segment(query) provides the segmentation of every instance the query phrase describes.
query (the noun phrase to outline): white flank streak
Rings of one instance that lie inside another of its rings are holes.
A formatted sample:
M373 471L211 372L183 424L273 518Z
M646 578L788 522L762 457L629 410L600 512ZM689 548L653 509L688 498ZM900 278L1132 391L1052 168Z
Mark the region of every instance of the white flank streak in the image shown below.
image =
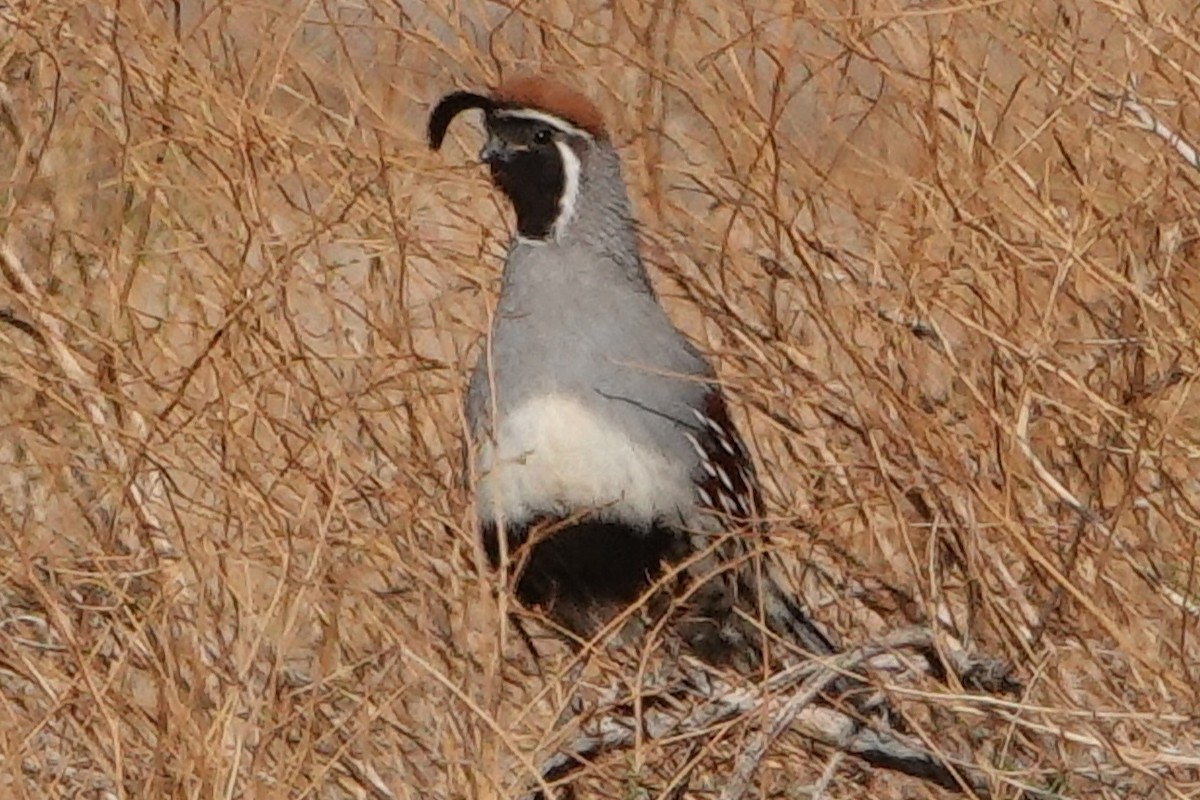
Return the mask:
M577 127L559 117L545 112L529 109L502 109L494 112L494 116L529 120L543 123L556 128L570 135L580 137L591 141L595 138L587 131Z
M731 455L735 456L739 455L732 443L728 431L711 418L694 409L693 408L692 413L701 423L709 428L715 433L719 443L725 451Z
M630 438L623 430L615 428L570 397L551 395L529 401L501 420L494 442L483 442L479 455L479 512L484 519L524 520L537 513L573 513L593 509L606 516L637 523L670 516L693 504L695 488L688 475L662 453Z
M754 484L750 473L744 466L740 466L738 472L743 486L748 487L752 487Z
M705 450L700 444L694 435L686 431L684 435L702 461L708 461L708 455Z
M564 180L564 186L559 205L559 214L553 225L553 235L556 240L561 240L567 226L575 216L580 187L581 162L569 144L561 141L555 142L561 156Z
M736 492L729 476L725 470L719 466L715 467L720 481L730 493Z

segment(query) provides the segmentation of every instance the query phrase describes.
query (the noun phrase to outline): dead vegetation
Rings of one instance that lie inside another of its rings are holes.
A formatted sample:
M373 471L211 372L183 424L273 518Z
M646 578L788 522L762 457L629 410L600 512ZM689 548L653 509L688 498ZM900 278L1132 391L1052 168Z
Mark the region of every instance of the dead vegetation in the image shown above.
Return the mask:
M84 4L44 0L0 6L1 217L0 284L0 797L513 797L527 789L539 765L573 735L554 726L571 691L569 654L550 645L539 673L520 646L478 563L460 471L460 398L505 243L504 208L473 163L470 126L436 157L421 141L429 104L448 89L486 87L505 69L555 68L594 95L621 143L655 278L675 315L719 362L765 479L776 537L817 616L853 645L913 626L937 632L939 644L1005 658L1024 688L1010 699L924 678L887 687L929 748L982 767L993 797L1015 798L1023 785L1063 797L1189 797L1200 788L1198 533L1200 529L1199 214L1200 18L1191 3L1075 2L804 4L487 3L160 1ZM582 772L579 797L717 798L759 727L736 719L676 740L639 736ZM752 797L942 797L917 780L866 770L790 734L773 742L753 776ZM644 686L610 654L597 654L580 680L589 687ZM663 659L653 641L633 659L648 673Z

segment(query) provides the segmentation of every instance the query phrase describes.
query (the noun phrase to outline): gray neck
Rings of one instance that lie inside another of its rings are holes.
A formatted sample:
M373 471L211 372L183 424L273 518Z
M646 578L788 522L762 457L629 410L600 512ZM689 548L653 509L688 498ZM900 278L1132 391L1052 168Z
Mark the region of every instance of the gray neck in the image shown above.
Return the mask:
M574 215L564 227L557 239L539 243L515 239L512 247L556 247L590 253L597 268L617 271L618 275L595 276L607 280L617 279L639 292L655 297L651 284L640 258L635 225L623 179L619 156L611 143L605 140L596 140L586 147L581 156L580 184Z
M503 353L513 382L529 388L537 378L560 385L576 380L581 390L618 373L626 374L636 365L670 374L697 375L711 373L709 365L677 330L659 302L639 254L635 228L617 154L609 142L599 140L582 149L579 194L575 212L556 238L541 240L514 239L505 264L493 333L508 351ZM631 363L619 369L614 363L620 359Z

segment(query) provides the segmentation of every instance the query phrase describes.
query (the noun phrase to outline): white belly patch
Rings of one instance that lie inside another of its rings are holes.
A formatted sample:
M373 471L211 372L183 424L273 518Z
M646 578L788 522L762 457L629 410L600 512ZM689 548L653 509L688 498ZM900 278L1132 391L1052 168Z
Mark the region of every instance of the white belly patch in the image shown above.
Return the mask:
M526 520L540 513L572 514L592 510L604 517L619 517L632 523L643 523L677 514L679 510L694 502L694 488L685 470L647 443L636 441L571 398L558 394L530 400L503 418L495 431L495 440L479 442L477 502L482 519Z

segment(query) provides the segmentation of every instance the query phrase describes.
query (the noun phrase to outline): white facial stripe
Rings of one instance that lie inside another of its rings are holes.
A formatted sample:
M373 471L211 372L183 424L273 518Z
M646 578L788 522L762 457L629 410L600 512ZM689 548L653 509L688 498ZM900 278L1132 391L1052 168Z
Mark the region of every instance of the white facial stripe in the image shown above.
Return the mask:
M561 157L563 173L563 189L559 204L559 213L552 227L553 236L557 240L561 240L566 231L566 227L575 216L580 187L581 161L569 144L557 140L556 145Z
M544 112L528 109L500 109L493 112L495 116L520 119L541 122L556 128L570 135L584 138L590 141L594 138L591 134L554 115Z

